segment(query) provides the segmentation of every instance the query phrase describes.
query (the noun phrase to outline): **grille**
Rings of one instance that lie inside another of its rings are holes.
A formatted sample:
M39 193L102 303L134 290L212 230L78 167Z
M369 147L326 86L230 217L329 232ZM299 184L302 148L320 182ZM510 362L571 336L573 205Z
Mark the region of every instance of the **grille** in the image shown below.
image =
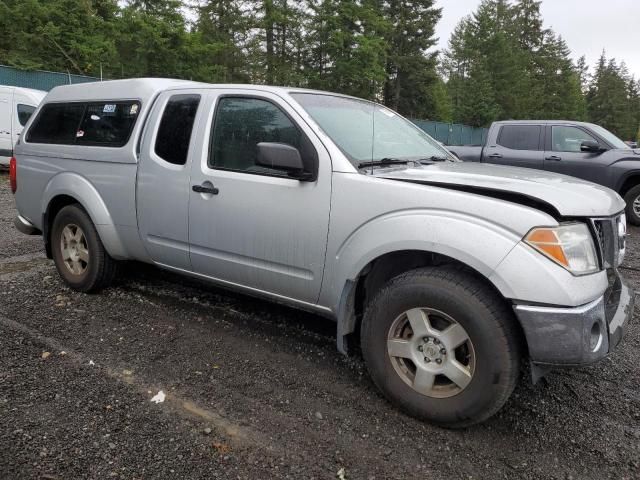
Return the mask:
M625 238L618 238L618 222L621 221L620 216L615 217L591 219L591 221L596 238L601 264L604 269L617 268L620 252L624 247Z

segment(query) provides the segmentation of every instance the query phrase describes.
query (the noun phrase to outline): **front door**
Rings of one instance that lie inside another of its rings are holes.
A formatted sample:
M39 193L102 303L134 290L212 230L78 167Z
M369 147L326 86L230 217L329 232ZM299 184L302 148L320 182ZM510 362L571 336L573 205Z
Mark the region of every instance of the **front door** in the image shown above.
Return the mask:
M204 93L196 91L182 91L176 92L165 92L158 98L148 121L145 135L142 142L141 154L137 180L137 211L139 231L147 252L153 261L157 263L185 270L190 270L188 237L190 188L190 168L192 160L199 152L192 134L199 119L199 107L203 102Z
M317 302L322 280L328 231L331 185L331 164L328 154L315 135L292 108L278 96L263 92L244 95L216 89L201 136L208 147L201 157L193 163L191 179L192 185L189 219L190 254L193 271L226 283L313 304ZM286 173L257 165L257 145L260 141L290 144L302 152L303 158L315 156L318 173L316 181L308 182L288 177Z
M545 169L551 171L580 178L604 185L608 185L608 177L611 173L611 169L607 168L608 162L599 161L602 154L598 153L581 151L581 144L585 141L599 141L582 127L566 125L554 125L547 127L549 131L547 135L551 140L547 144L547 150L545 154Z
M12 113L11 109L12 105L12 93L4 89L0 88L0 165L7 165L11 156L13 151L12 138Z

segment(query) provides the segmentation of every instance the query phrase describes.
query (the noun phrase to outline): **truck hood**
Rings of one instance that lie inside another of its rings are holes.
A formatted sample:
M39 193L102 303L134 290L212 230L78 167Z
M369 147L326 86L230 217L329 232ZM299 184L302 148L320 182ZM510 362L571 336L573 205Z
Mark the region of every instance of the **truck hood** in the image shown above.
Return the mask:
M563 217L593 217L614 215L626 208L623 199L614 191L606 187L572 177L533 169L466 162L446 162L399 170L380 169L374 173L376 177L468 191L482 195L495 196L509 200L523 199L535 204L542 204L550 207Z

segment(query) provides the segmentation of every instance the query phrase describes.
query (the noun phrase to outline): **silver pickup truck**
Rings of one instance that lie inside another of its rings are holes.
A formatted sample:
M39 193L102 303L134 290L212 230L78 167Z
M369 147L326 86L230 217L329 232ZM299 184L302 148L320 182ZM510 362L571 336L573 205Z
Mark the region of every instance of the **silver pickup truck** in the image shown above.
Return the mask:
M138 79L59 87L50 92L29 122L11 161L11 180L19 213L15 226L24 233L43 235L47 254L68 286L89 293L110 285L120 260L136 260L321 314L336 321L338 349L345 354L359 345L373 380L387 398L410 414L445 426L460 427L482 421L498 411L511 395L525 361L530 364L534 379L553 366L578 366L602 359L617 346L633 312L634 293L617 270L625 255L626 224L623 200L612 190L570 177L526 169L459 162L433 139L391 110L371 102L335 94L292 88L207 84L161 79Z

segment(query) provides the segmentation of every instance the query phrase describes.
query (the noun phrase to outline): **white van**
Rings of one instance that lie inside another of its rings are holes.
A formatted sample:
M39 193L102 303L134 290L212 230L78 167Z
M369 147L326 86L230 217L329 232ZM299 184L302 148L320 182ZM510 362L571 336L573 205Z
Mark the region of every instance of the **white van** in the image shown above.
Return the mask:
M0 86L0 165L5 166L9 166L9 161L13 154L13 149L23 128L47 92L32 89L6 86Z

